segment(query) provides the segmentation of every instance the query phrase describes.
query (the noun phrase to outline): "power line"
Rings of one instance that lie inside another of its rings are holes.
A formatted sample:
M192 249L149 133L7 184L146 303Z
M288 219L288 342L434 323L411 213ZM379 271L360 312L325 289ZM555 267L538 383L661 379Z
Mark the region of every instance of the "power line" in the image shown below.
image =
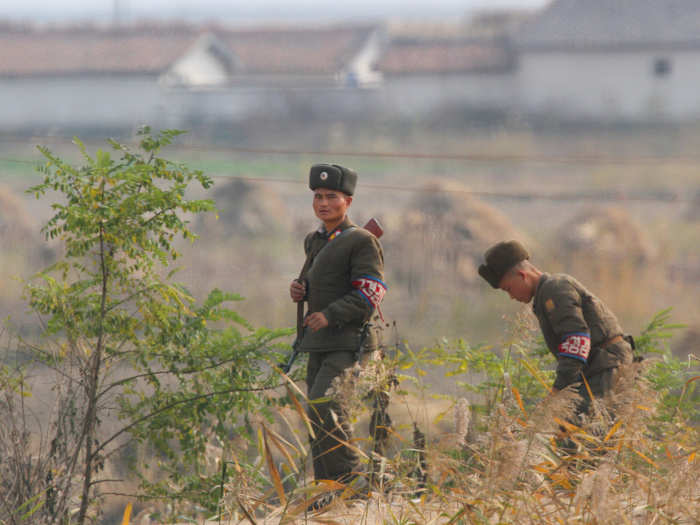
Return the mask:
M614 192L566 193L562 192L554 193L514 192L506 192L445 188L437 186L414 186L368 183L363 183L362 187L370 190L381 191L394 191L420 193L439 193L469 195L474 197L528 201L542 200L576 202L588 201L601 202L644 202L669 203L690 202L690 198L681 197L677 193L668 191L658 192L638 192L632 193L618 191ZM306 180L228 175L212 175L213 179L221 179L238 180L257 183L296 184L307 184ZM18 159L10 159L0 157L1 161L38 165L38 162Z
M670 161L696 164L700 164L700 158L688 157L609 157L588 155L546 156L515 154L508 154L470 153L466 154L374 151L356 151L336 150L332 151L314 150L301 150L266 148L254 148L232 147L217 149L205 149L211 151L224 151L238 153L299 156L381 158L415 160L437 160L460 161L483 163L532 163L555 164L618 164L627 165L650 164L662 164ZM193 150L205 150L196 146L189 146Z
M335 157L374 158L417 160L439 160L484 163L514 163L561 164L629 165L662 164L670 162L688 164L700 164L700 157L688 156L645 156L623 157L583 154L555 155L536 155L476 152L466 153L437 153L415 152L379 151L322 150L285 149L281 148L262 148L227 146L204 146L184 143L176 145L179 150L194 151L236 153L262 155ZM61 136L28 137L0 136L0 141L10 143L26 143L31 141L72 143L73 138Z
M369 183L363 182L362 187L372 190L389 191L401 191L419 193L436 193L459 194L485 198L500 198L525 201L534 200L574 201L655 202L666 202L670 203L687 202L691 200L681 197L674 192L658 192L654 195L643 192L632 193L618 192L592 192L587 194L579 192L573 193L566 193L560 192L556 193L502 192L447 188L442 188L438 186L411 186ZM306 180L295 180L260 177L230 176L217 176L223 178L241 180L253 182L271 182L282 183L307 184Z

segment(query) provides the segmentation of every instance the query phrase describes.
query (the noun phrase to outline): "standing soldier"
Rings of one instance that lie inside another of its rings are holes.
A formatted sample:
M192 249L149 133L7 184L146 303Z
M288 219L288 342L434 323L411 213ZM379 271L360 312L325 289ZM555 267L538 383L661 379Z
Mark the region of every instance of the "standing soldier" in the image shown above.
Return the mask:
M386 286L383 282L383 252L378 239L370 232L353 224L346 215L352 201L357 179L356 172L338 165L316 164L310 168L309 186L313 193L313 210L322 223L319 228L305 237L304 246L307 259L299 279L291 282L290 293L293 302L308 301L308 312L303 321L303 336L297 350L309 353L306 381L309 401L308 413L315 436L310 438L315 480L325 479L354 484L358 481L359 458L351 443L351 430L341 405L334 398L314 403L316 399L325 398L332 382L366 353L373 351L377 347L376 334L368 328L368 321L386 293Z
M494 288L507 292L512 299L525 303L533 302L533 308L548 348L557 360L556 375L552 390L553 394L571 385L576 385L582 400L577 407L577 414L588 412L591 404L588 387L595 398L602 398L611 390L618 376L618 367L633 361L631 338L625 337L618 321L608 307L574 278L565 274L551 274L543 273L529 261L529 254L523 245L516 241L497 243L485 252L485 264L480 265L479 274Z

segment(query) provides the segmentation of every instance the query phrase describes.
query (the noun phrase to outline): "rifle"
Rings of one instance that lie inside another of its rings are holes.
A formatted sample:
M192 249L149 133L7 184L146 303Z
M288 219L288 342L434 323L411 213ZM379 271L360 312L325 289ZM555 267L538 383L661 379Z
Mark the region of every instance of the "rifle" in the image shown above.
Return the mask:
M292 352L289 356L286 363L281 363L277 366L287 375L291 369L291 368L299 353L298 348L301 342L301 341L298 335L292 345Z
M289 356L286 363L277 366L286 374L288 374L299 353L299 347L303 338L304 300L297 302L297 320L296 331L297 335L292 345L292 352ZM371 218L363 227L379 239L383 234L383 229L379 223L375 218ZM308 270L313 260L313 255L306 259L298 278L296 280L300 282Z

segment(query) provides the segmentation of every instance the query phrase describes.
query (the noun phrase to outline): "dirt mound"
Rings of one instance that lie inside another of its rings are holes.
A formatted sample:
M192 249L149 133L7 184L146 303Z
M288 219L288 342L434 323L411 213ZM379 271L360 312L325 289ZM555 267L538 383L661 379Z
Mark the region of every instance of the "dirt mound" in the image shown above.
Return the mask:
M31 215L21 197L14 193L12 189L0 184L0 239L3 249L3 258L6 269L15 266L19 269L33 271L47 265L52 261L56 247L56 242L46 241L41 231L41 224Z
M217 232L228 236L233 235L251 236L272 234L289 231L289 223L287 209L283 200L278 194L271 190L242 180L235 179L216 186L213 197L219 212L218 221L213 217L203 217L204 225L208 233Z
M672 345L671 349L673 354L680 359L687 359L690 354L694 355L698 359L700 359L700 324L697 324L686 329L680 339Z
M40 240L39 227L27 211L23 202L9 187L0 184L0 238L3 242L3 250L16 249L28 242L33 238Z
M700 189L696 191L695 195L691 201L688 205L687 209L685 210L684 217L687 221L692 222L700 222Z
M586 258L595 257L602 257L608 259L626 260L634 264L643 265L653 259L656 254L655 247L644 231L624 210L615 208L589 208L574 217L560 227L556 236L556 245L561 253L565 254L565 258L576 258L582 256Z
M394 278L405 283L412 290L421 289L430 284L440 282L439 290L448 290L452 286L461 286L475 282L478 278L477 268L483 256L483 252L492 244L505 239L522 238L506 217L497 210L473 197L465 187L436 182L425 185L420 193L399 213L386 218L388 229L402 233L385 241L385 250L395 272Z

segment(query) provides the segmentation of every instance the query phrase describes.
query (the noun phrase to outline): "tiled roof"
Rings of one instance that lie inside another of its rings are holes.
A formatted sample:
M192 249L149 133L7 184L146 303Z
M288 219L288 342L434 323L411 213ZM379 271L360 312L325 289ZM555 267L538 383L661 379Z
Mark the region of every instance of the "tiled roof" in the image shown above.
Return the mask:
M93 28L76 30L31 30L15 31L0 27L0 76L24 76L86 74L161 74L195 42L199 34L205 31L213 33L230 48L241 68L241 73L270 74L332 74L338 72L363 43L373 28L368 26L347 27L239 29L203 28L198 29L187 26L137 28L120 31Z
M526 49L550 49L633 48L648 46L677 47L700 47L700 0L555 0L530 21L523 24L514 36L517 46Z
M448 41L399 41L391 42L376 66L384 75L441 74L449 74L471 72L489 72L509 69L513 66L514 58L507 45L501 40L468 42L447 40Z
M240 66L242 73L263 74L332 74L338 72L360 48L373 28L359 26L357 27L332 27L303 29L272 29L246 30L217 34L221 39L229 45Z
M121 32L96 30L82 31L48 31L0 32L0 76L21 76L122 73L131 74L157 74L165 70L194 41L194 34L187 32L154 32L146 30L137 32Z

